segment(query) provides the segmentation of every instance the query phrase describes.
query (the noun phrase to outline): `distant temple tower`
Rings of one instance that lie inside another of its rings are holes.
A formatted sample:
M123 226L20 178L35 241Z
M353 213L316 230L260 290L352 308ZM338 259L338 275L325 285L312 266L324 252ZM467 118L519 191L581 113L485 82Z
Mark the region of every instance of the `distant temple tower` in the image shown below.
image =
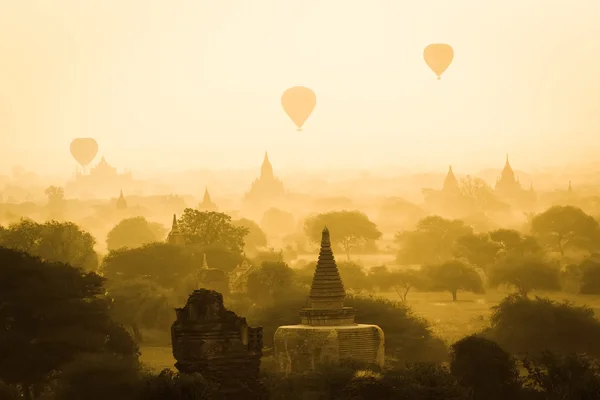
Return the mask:
M280 326L275 333L274 340L275 360L279 371L285 373L302 372L315 369L318 364L337 363L346 358L384 366L384 334L381 328L375 325L366 325L354 323L355 311L352 307L344 307L345 291L331 248L329 231L326 227L322 233L321 248L309 296L309 307L300 310L301 325Z
M514 206L524 209L531 209L535 204L537 196L533 190L533 184L530 183L530 190L523 189L510 164L507 153L505 164L500 176L497 180L495 190L496 195L501 199Z
M497 193L503 196L513 197L516 194L522 190L521 186L518 181L515 177L515 174L509 162L508 154L507 153L505 164L500 176L497 181L495 188Z
M460 193L460 190L458 181L452 170L452 166L450 164L448 172L443 184L442 193L446 195L456 195Z
M217 211L217 207L216 204L211 201L210 195L207 188L205 188L205 192L204 194L202 203L199 204L198 209L201 211Z
M272 166L269 160L267 152L265 152L263 163L261 167L261 176L253 182L249 191L245 196L244 201L257 205L272 205L272 202L281 199L285 194L283 183L275 177Z
M174 213L172 224L172 228L168 235L167 239L167 243L174 245L181 246L185 246L185 239L183 235L181 233L178 228L176 216Z
M120 195L116 203L116 207L118 210L122 210L127 208L127 203L124 197L123 192L121 189L120 194Z

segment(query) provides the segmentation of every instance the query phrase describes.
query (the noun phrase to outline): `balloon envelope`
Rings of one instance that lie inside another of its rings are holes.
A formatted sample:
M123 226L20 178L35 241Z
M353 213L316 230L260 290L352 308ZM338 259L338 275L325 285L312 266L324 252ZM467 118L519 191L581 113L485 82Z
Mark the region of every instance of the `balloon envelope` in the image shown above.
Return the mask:
M70 149L71 153L74 158L82 167L86 167L95 157L98 151L98 145L95 139L91 138L77 138L72 141L70 145Z
M304 87L298 86L287 89L282 95L281 100L282 105L285 112L300 130L303 125L311 114L316 105L316 95L311 89Z
M432 71L436 74L439 80L444 72L449 66L453 60L454 54L454 50L450 45L438 43L439 44L431 44L427 46L424 50L423 56L427 64Z

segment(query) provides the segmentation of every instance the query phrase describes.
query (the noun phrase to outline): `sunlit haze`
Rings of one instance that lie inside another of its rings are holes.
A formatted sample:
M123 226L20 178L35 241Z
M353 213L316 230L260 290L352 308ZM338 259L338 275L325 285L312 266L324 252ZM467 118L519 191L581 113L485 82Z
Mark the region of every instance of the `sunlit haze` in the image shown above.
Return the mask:
M0 0L0 172L18 164L40 173L70 174L76 166L68 148L75 137L94 137L100 145L96 163L103 154L114 167L136 171L179 171L198 168L230 169L258 168L266 149L276 168L302 169L397 166L426 169L502 167L506 152L519 168L541 168L594 156L593 151L600 146L600 2L596 0L415 1L269 0L240 1L88 0ZM281 108L281 93L296 84L309 87L317 94L317 106L300 133ZM452 64L439 81L423 61L423 47L434 42L450 43L456 53Z

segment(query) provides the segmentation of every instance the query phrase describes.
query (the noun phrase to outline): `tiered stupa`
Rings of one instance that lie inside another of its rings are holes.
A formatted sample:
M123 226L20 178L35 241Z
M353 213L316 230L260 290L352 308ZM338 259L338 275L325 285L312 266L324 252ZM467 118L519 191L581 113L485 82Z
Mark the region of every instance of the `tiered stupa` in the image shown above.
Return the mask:
M318 364L335 363L345 359L377 364L383 367L384 359L384 334L381 328L375 325L357 324L354 320L356 313L352 307L344 307L345 291L331 248L329 231L326 227L322 233L321 248L309 296L309 307L300 310L301 325L280 326L275 333L274 340L275 359L280 372L287 373L302 372L315 369Z
M167 237L167 243L174 245L181 246L185 246L185 239L183 235L181 233L178 228L176 215L174 213L172 223L172 228Z

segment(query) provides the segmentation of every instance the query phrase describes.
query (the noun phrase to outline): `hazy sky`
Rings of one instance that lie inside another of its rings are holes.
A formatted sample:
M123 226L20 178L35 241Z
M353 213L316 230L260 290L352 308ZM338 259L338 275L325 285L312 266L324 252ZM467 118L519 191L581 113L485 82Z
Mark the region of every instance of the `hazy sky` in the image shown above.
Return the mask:
M361 1L331 0L0 0L0 173L17 163L39 172L72 172L76 166L69 152L69 142L76 137L96 137L101 155L118 168L179 170L202 167L227 168L258 167L267 149L275 167L413 165L417 168L444 168L451 163L461 169L485 165L501 167L508 151L516 168L529 168L563 161L559 155L565 148L570 156L600 145L600 0L421 0L417 1L381 0ZM281 109L280 96L286 88L297 85L309 86L317 93L317 107L300 133ZM423 62L422 49L431 42L447 42L455 48L455 60L439 82Z

